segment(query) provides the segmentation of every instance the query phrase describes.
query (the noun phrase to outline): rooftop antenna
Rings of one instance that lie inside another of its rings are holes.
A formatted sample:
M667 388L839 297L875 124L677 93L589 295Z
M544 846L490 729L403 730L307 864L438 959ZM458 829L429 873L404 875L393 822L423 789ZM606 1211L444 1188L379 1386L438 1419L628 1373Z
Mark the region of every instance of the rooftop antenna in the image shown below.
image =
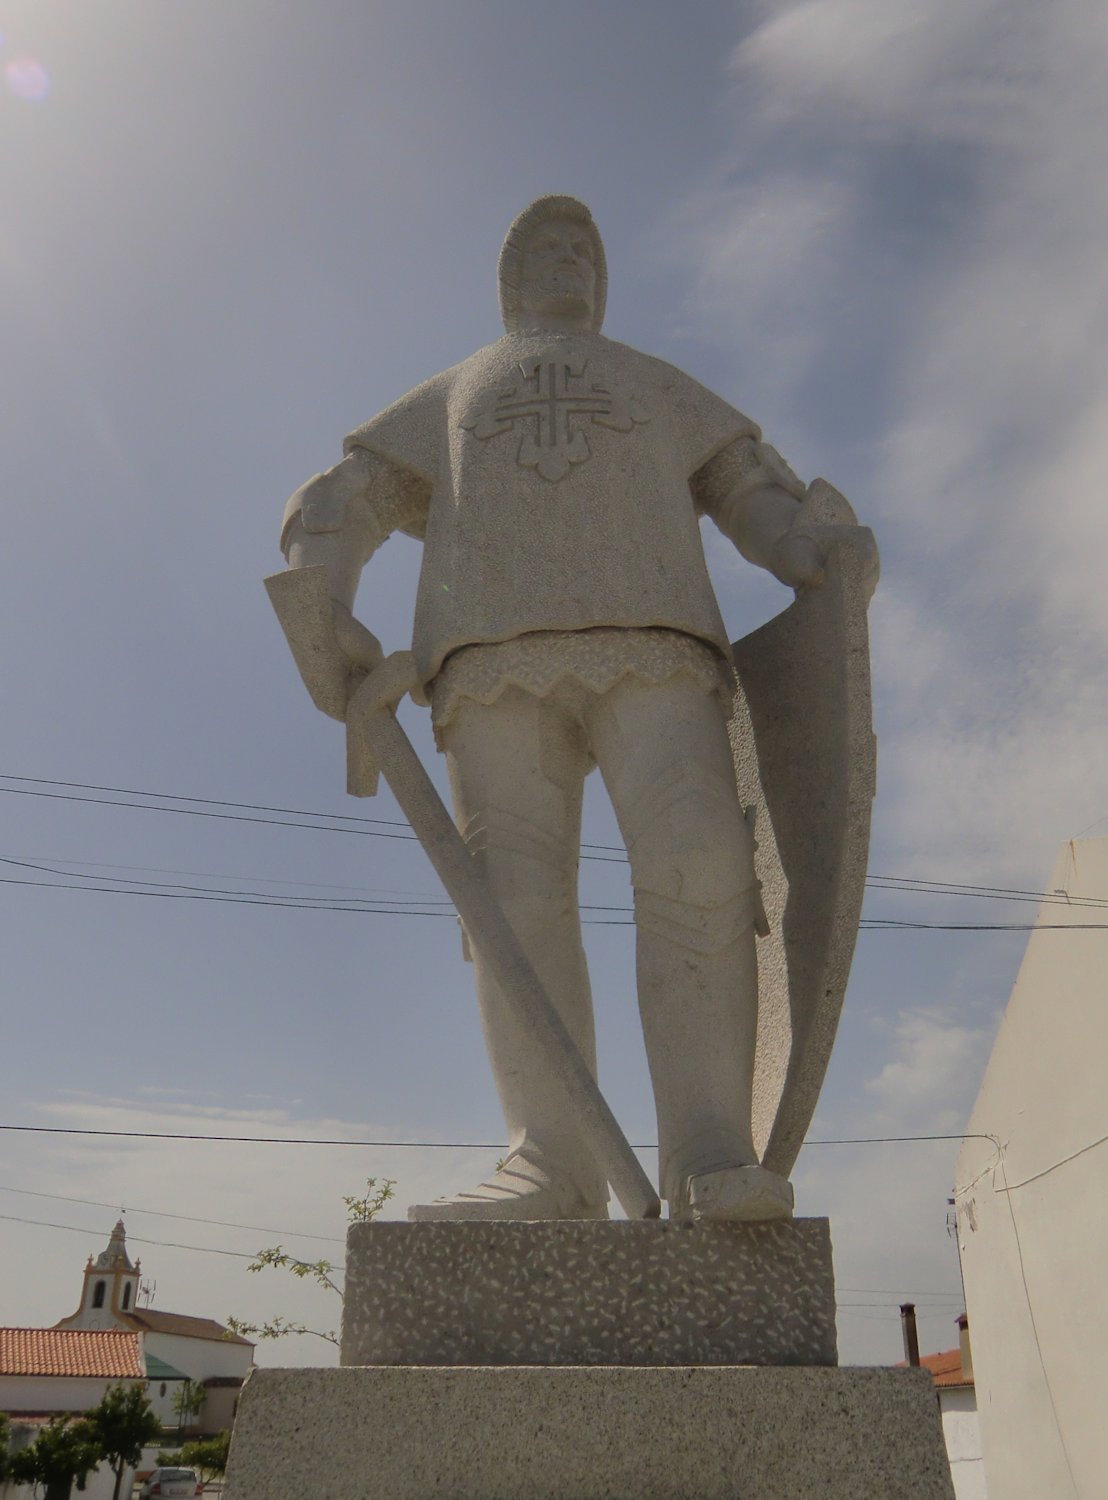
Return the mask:
M156 1290L156 1280L141 1281L139 1291L139 1301L145 1306L149 1307L153 1299L154 1294Z

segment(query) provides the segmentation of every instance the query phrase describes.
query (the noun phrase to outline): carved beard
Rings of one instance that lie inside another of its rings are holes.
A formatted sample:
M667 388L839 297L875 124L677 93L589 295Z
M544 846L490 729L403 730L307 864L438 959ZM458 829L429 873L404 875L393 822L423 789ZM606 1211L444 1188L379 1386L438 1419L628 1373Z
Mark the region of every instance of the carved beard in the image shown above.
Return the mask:
M523 281L520 298L522 307L530 314L540 314L543 309L555 308L561 312L583 310L591 313L592 305L591 296L584 279L579 272L560 268L553 268Z

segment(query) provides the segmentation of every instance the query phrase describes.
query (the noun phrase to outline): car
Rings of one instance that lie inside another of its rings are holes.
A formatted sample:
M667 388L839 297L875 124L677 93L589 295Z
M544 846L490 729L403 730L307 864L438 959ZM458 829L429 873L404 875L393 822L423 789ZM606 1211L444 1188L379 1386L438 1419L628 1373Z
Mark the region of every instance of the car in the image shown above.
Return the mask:
M188 1467L162 1467L154 1470L144 1481L139 1492L140 1500L187 1500L202 1494L203 1486L196 1471Z

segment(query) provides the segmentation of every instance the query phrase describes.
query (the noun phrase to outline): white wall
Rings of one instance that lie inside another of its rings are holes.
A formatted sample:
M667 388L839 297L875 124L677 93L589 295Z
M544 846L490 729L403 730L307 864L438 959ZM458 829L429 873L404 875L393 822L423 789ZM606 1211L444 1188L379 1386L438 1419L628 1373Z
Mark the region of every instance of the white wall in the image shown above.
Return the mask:
M249 1345L221 1340L199 1339L153 1332L144 1334L144 1345L148 1354L153 1354L195 1380L201 1381L209 1377L234 1376L244 1378L252 1364L252 1349Z
M158 1333L147 1333L144 1340L147 1353L156 1355L198 1382L208 1378L232 1376L244 1379L252 1366L253 1351L250 1345L220 1340L198 1339ZM237 1389L217 1388L209 1393L203 1409L189 1424L189 1429L213 1432L232 1426ZM179 1419L169 1406L176 1386L169 1385L165 1399L157 1395L161 1382L155 1382L149 1391L156 1410L169 1427L178 1427Z
M67 1411L82 1412L99 1402L109 1384L132 1384L138 1382L128 1381L108 1382L102 1377L37 1377L0 1375L0 1410L7 1412L28 1411L42 1412Z
M176 1428L179 1424L179 1418L173 1407L173 1399L184 1383L180 1380L168 1380L164 1381L152 1376L147 1385L147 1396L156 1415L165 1428ZM161 1395L161 1387L165 1385L165 1394Z
M988 1500L975 1392L972 1387L939 1389L940 1414L956 1500Z
M1108 1237L1108 1086L1108 931L1033 931L968 1128L998 1137L1000 1148L987 1140L967 1140L958 1159L956 1191L959 1237L973 1347L977 1399L989 1493L1000 1500L1103 1500L1108 1491L1108 1298L1103 1291ZM1047 888L1080 897L1108 898L1108 838L1064 845ZM1044 904L1039 921L1073 926L1105 920L1104 908Z

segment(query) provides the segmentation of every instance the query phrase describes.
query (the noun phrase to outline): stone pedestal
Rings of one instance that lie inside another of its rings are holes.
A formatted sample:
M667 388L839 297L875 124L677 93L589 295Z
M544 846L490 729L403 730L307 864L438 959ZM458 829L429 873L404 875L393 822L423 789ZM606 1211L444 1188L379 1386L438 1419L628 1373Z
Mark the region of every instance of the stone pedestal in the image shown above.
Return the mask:
M786 1224L682 1227L665 1223L594 1223L354 1226L350 1235L341 1369L255 1370L243 1389L233 1439L224 1500L590 1500L952 1500L953 1493L930 1376L919 1369L835 1369L834 1296L826 1220Z
M257 1370L243 1388L224 1500L596 1500L894 1500L950 1500L953 1494L931 1379L925 1370L776 1368L691 1367L370 1367L323 1370Z
M477 1224L393 1223L354 1225L348 1233L342 1365L792 1365L819 1366L837 1364L834 1281L828 1222L822 1218L752 1225L686 1225L660 1221L568 1221Z

